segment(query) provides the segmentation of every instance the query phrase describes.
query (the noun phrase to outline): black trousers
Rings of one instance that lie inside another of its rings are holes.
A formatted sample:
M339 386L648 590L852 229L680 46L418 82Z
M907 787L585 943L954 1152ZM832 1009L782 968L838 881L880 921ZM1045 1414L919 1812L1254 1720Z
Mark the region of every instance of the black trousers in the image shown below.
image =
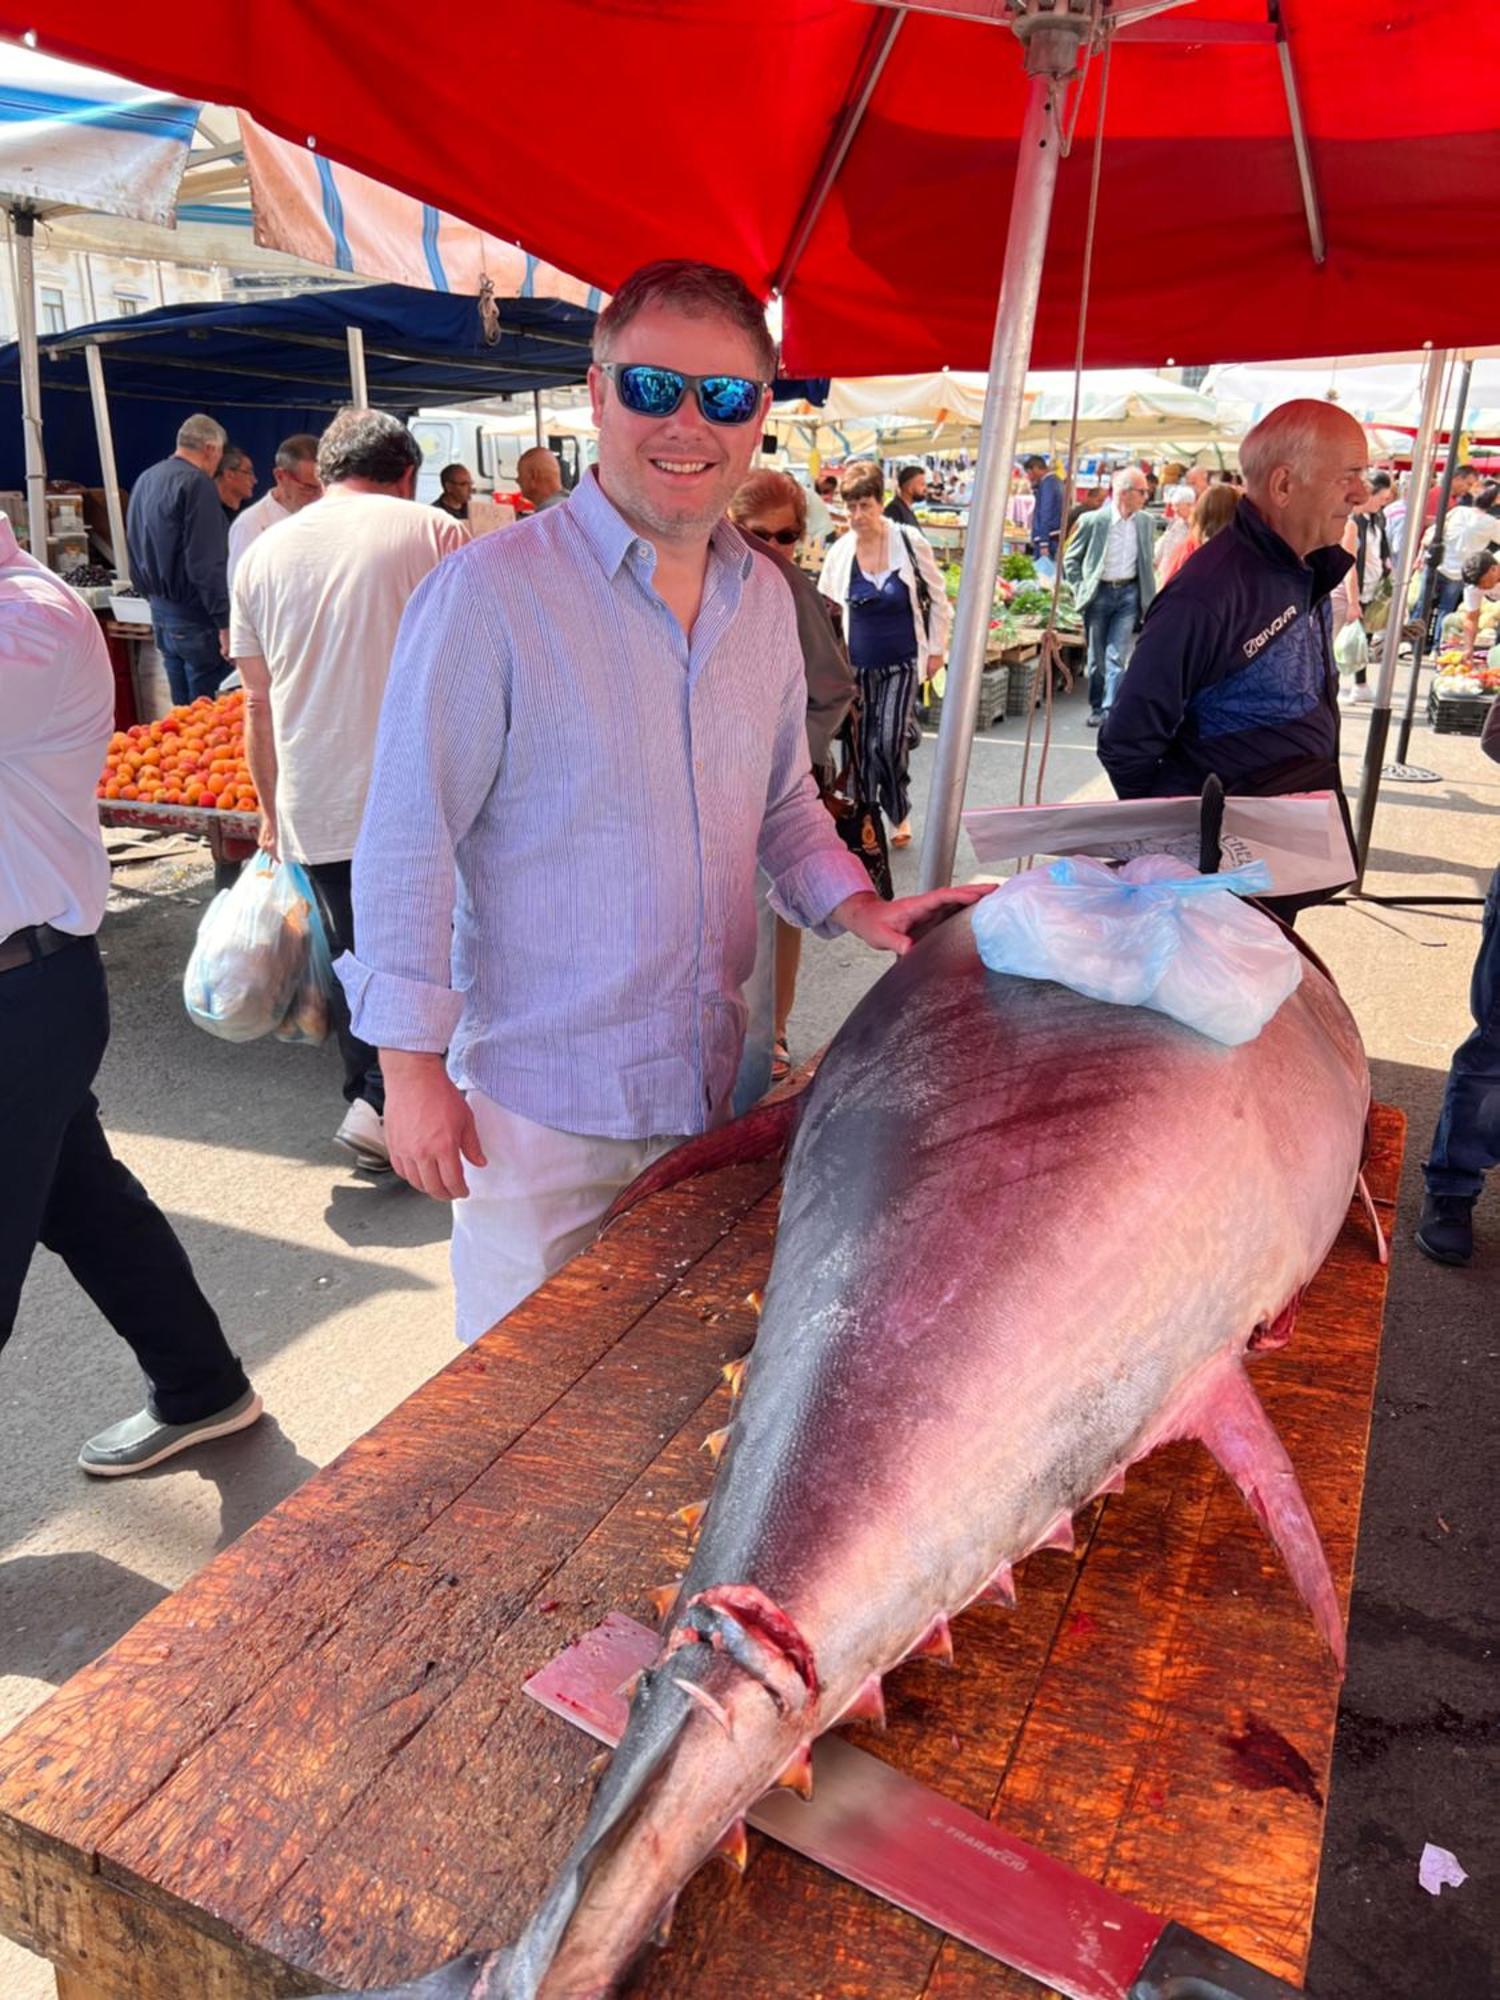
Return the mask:
M379 1114L384 1112L384 1084L376 1049L353 1034L347 1000L341 983L337 979L331 1005L334 1029L344 1066L343 1096L348 1104L363 1097ZM317 894L332 958L336 961L342 952L355 950L351 879L352 863L348 860L304 864Z
M109 1037L108 997L97 945L92 938L0 975L0 1348L13 1329L23 1283L37 1242L57 1253L118 1334L130 1344L150 1384L152 1406L161 1420L182 1424L214 1413L235 1401L250 1386L171 1226L132 1174L111 1154L92 1089Z

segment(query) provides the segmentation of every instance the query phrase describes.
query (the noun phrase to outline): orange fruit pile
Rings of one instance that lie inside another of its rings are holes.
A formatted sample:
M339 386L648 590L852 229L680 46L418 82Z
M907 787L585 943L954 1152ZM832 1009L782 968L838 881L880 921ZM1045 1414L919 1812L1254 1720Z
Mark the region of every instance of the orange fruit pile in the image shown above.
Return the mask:
M210 699L204 696L188 706L175 708L159 720L112 735L96 796L105 799L245 812L257 810L259 803L245 756L242 690Z

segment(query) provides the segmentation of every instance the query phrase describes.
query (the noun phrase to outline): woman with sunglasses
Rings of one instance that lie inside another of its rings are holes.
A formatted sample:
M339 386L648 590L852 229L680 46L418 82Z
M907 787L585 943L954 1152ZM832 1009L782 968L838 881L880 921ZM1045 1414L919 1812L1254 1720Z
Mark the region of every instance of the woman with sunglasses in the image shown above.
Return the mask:
M863 461L846 469L839 484L851 527L829 550L818 585L823 594L842 606L849 653L858 678L861 703L861 795L877 803L893 825L892 845L910 844L908 767L910 726L919 682L933 677L941 666L953 618L943 577L925 536L884 516L884 479L879 465Z
M811 578L797 566L793 553L807 531L806 491L792 476L773 470L759 470L743 482L729 504L730 519L752 545L758 547L784 575L792 592L807 683L807 730L810 758L821 789L826 785L834 759L834 743L855 699L855 682L842 637L838 607L822 596ZM736 1112L748 1108L770 1083L782 1081L791 1069L787 1034L800 960L802 929L767 911L761 926L762 945L746 995L750 1021L735 1102ZM774 923L774 991L772 1007L757 1009L767 965L763 963L768 921Z

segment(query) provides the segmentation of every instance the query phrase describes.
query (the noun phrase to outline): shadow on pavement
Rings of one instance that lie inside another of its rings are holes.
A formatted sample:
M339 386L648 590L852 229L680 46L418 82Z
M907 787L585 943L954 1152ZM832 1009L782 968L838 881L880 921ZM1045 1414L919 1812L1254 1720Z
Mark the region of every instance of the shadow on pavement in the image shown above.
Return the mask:
M1495 1993L1495 1903L1484 1887L1500 1873L1500 1823L1492 1807L1500 1712L1494 1671L1500 1640L1493 1584L1493 1441L1500 1427L1500 1176L1476 1208L1476 1259L1468 1269L1443 1268L1425 1259L1411 1241L1422 1195L1421 1167L1439 1107L1445 1071L1381 1061L1371 1064L1375 1096L1406 1111L1409 1127L1371 1438L1350 1629L1350 1670L1342 1693L1308 1990L1323 2000L1363 2000L1393 1991L1392 1968L1403 1968L1402 1993L1465 1996ZM1435 1899L1419 1890L1416 1869L1428 1841L1454 1852L1472 1881Z
M98 1553L72 1552L16 1557L0 1563L0 1672L60 1684L105 1649L169 1594L165 1587Z
M392 1175L377 1180L363 1179L333 1187L323 1218L331 1232L349 1247L407 1248L447 1241L451 1231L451 1207L447 1202L433 1200Z
M143 1485L189 1472L216 1487L219 1495L220 1531L211 1553L220 1553L320 1468L298 1452L269 1409L252 1429L198 1446L145 1473L133 1476L132 1484Z

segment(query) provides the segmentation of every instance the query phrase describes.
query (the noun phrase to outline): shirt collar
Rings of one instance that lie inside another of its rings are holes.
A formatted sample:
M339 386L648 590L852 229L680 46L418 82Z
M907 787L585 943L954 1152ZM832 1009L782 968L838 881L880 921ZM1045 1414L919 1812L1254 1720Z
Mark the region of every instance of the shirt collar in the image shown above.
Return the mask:
M607 576L613 578L631 557L648 580L655 568L656 552L649 540L638 535L603 492L596 467L591 467L579 481L568 503L570 517L577 520ZM744 582L750 576L755 557L742 537L725 516L715 525L709 540L710 569L717 567Z

